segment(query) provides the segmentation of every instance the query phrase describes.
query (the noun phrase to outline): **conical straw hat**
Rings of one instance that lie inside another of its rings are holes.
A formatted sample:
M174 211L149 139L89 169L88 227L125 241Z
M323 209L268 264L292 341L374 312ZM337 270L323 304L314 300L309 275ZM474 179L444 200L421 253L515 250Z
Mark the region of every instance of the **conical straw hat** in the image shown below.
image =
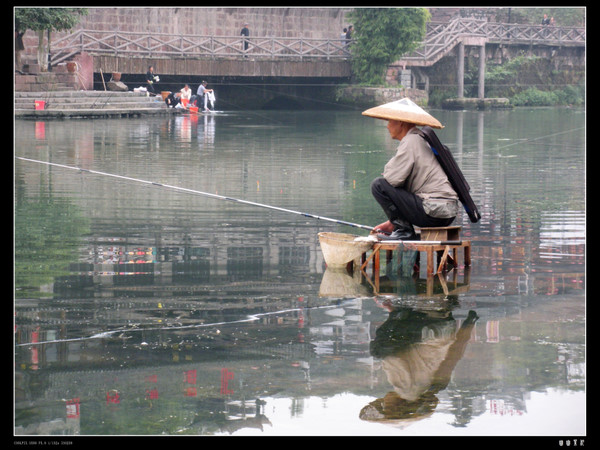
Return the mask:
M405 98L385 104L366 110L361 114L380 119L401 121L423 126L427 125L433 128L444 128L440 122L409 99Z

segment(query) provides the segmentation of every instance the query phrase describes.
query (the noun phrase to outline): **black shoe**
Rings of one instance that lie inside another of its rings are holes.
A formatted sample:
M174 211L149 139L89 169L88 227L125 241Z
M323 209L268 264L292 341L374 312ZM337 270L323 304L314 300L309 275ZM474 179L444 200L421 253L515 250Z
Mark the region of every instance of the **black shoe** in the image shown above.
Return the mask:
M397 240L402 241L407 241L418 240L418 237L414 230L413 226L409 222L402 220L397 219L392 221L395 227L393 232L389 235L379 234L377 235L380 240L384 240L393 241Z
M390 235L378 234L378 238L381 240L396 241L409 241L418 240L418 237L414 231L398 229L393 231Z

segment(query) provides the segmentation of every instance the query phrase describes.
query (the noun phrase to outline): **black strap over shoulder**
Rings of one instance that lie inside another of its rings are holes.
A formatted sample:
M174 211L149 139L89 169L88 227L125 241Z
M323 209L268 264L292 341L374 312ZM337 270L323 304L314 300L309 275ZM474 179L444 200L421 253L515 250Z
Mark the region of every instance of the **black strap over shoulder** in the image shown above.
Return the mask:
M433 129L429 126L425 126L417 132L427 141L437 159L447 176L453 188L456 192L461 202L471 221L475 223L479 221L481 216L470 194L470 187L447 146L443 145L439 140Z

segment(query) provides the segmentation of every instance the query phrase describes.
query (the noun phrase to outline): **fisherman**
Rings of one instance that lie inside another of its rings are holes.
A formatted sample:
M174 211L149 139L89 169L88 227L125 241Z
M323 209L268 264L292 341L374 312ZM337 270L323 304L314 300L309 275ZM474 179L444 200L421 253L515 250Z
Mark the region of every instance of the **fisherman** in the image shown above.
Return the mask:
M395 154L385 166L382 176L375 179L371 185L372 193L389 220L375 227L372 233L378 233L377 237L382 240L418 240L413 225L421 227L442 227L450 225L459 211L458 197L447 176L425 139L419 135L417 125L427 125L433 128L443 128L440 122L409 99L405 98L363 111L363 115L389 121L387 127L392 139L400 141Z

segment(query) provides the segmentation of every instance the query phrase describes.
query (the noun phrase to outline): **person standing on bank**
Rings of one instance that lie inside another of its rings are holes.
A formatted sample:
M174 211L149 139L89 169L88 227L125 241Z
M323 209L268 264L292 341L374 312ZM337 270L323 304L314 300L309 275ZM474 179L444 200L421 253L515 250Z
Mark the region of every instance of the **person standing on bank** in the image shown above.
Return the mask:
M198 103L201 108L202 111L209 111L207 104L208 99L206 94L209 92L213 92L213 90L211 89L206 89L207 83L206 81L202 81L202 82L199 86L197 92Z
M376 236L382 240L414 240L418 239L413 226L426 227L444 227L450 225L459 211L458 197L447 176L425 139L419 135L417 125L427 125L433 128L443 128L440 122L409 99L406 98L363 111L362 115L388 120L388 130L392 139L400 141L395 154L385 166L382 176L372 181L371 188L372 194L389 220L374 227L373 233L380 233Z
M240 36L244 36L243 41L243 48L244 52L247 52L248 48L248 40L249 34L248 23L244 23L244 25L241 31ZM244 55L245 58L248 55Z
M156 93L154 89L154 83L159 81L159 77L158 76L154 74L154 70L153 66L149 66L148 71L146 75L147 91L153 94L157 94Z

